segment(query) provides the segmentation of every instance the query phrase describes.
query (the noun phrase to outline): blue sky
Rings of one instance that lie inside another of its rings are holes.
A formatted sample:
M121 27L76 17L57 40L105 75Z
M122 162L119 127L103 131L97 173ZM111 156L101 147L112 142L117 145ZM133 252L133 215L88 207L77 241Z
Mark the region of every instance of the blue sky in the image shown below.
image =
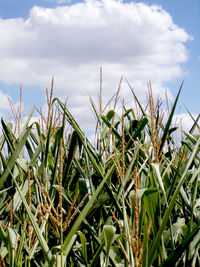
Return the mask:
M2 27L1 39L5 40L5 45L0 46L0 57L2 61L0 65L0 97L3 102L5 95L9 95L13 102L17 101L19 94L19 85L23 84L23 96L24 106L32 105L43 106L45 101L45 88L50 86L51 77L55 74L55 94L64 99L69 98L71 107L75 115L79 116L81 121L85 119L83 115L88 107L88 95L96 96L98 89L99 66L103 66L105 94L105 102L116 88L121 75L127 78L141 97L144 97L146 88L144 88L148 81L152 80L156 90L160 95L167 87L169 95L175 95L183 79L185 80L180 102L181 106L181 114L186 112L184 105L194 114L199 114L198 101L200 97L200 5L198 0L173 0L123 1L118 5L113 5L114 0L106 0L112 4L107 5L105 0L101 6L87 4L81 7L75 4L86 2L80 1L44 0L0 0L0 31ZM129 12L130 8L126 8L129 3L144 3L136 7L130 6L134 16L138 16L139 23L130 12L128 15L129 21L123 12ZM119 29L117 33L110 29L112 38L109 40L109 28L116 24ZM128 26L136 29L137 34L131 39L130 32ZM67 11L64 6L74 6L73 11L66 16ZM147 9L152 5L160 5L162 10ZM82 27L79 23L79 15L84 24L83 32L88 36L82 36ZM56 41L48 33L48 29L54 33ZM169 29L175 25L179 26L173 32ZM101 22L101 12L109 12L102 16L103 25ZM127 88L124 88L122 94L127 95ZM89 21L90 17L94 26L92 29ZM156 19L150 17L157 16L159 27L156 23ZM114 21L115 14L121 19ZM156 54L156 45L161 53ZM167 15L172 16L173 24ZM160 44L152 41L157 38ZM102 27L106 27L106 34L102 29ZM47 12L47 8L51 8L51 12ZM94 16L94 11L100 15ZM96 44L93 37L98 39ZM70 29L71 21L73 21L73 25ZM148 39L140 36L144 34ZM102 42L101 47L97 42ZM178 47L173 50L173 45ZM34 6L41 7L33 9ZM137 45L138 36L140 40ZM144 73L143 77L139 72ZM79 12L84 9L84 13ZM115 43L119 42L118 47ZM163 44L167 47L162 48ZM156 34L160 35L159 39ZM60 7L59 11L56 7ZM83 53L79 52L83 49ZM121 50L125 50L122 54Z

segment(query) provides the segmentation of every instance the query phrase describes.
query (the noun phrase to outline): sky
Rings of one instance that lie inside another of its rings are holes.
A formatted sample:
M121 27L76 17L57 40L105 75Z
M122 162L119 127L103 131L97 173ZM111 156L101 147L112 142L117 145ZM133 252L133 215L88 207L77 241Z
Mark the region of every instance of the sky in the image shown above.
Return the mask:
M52 76L55 80L54 95L67 102L67 106L78 121L86 130L91 131L94 126L94 122L89 101L90 96L97 100L99 89L99 71L101 66L103 70L103 100L105 105L112 95L116 92L120 78L124 76L121 91L121 99L124 98L127 105L131 106L133 99L126 79L134 89L138 97L143 101L146 97L147 83L151 81L154 93L164 98L166 91L170 102L174 99L183 80L184 83L180 99L177 117L182 117L184 126L188 128L191 123L186 107L195 117L199 113L200 83L200 5L198 0L153 0L145 1L89 0L81 1L59 0L0 0L0 116L10 111L8 96L17 106L20 84L23 88L23 106L25 111L28 106L43 107L45 110L45 90L50 87Z

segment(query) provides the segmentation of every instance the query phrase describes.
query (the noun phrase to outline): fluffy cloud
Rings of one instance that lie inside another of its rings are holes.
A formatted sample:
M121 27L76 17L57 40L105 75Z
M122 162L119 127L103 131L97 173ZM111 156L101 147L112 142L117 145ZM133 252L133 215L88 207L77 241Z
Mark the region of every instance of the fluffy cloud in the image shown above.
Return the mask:
M149 6L143 3L123 3L123 1L107 0L86 0L85 2L56 7L52 9L35 6L31 9L27 19L20 18L16 19L0 19L0 80L6 83L14 83L26 85L38 85L44 88L49 84L52 75L55 75L55 93L64 100L68 98L68 103L82 121L88 117L88 95L97 95L99 84L99 67L103 66L103 86L105 101L116 91L121 74L126 77L140 98L145 96L147 82L151 80L154 89L162 96L164 89L164 83L182 75L181 63L186 62L188 55L184 45L191 37L181 28L174 24L171 16L159 6ZM125 98L129 99L130 90L124 81L121 93ZM168 90L169 97L171 97L170 91Z

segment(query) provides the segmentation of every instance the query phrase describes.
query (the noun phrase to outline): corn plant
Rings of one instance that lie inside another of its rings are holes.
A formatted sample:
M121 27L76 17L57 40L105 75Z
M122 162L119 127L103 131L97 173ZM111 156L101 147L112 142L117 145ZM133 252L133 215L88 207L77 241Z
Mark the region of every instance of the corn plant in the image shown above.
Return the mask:
M65 104L53 96L53 79L51 89L47 94L48 112L46 118L40 110L41 120L30 124L33 109L25 123L21 123L21 109L13 110L15 117L14 125L1 119L2 133L0 144L0 247L0 266L145 266L199 266L199 234L200 228L199 197L199 156L200 140L198 119L190 118L195 122L189 132L183 131L184 136L178 145L174 140L173 133L178 130L172 123L182 84L168 116L162 108L161 99L154 100L150 83L148 87L148 104L142 104L133 91L133 99L137 107L127 109L123 101L120 115L116 110L121 82L115 96L113 108L107 109L102 106L102 86L100 91L99 106L91 99L92 107L97 119L96 141L93 146Z

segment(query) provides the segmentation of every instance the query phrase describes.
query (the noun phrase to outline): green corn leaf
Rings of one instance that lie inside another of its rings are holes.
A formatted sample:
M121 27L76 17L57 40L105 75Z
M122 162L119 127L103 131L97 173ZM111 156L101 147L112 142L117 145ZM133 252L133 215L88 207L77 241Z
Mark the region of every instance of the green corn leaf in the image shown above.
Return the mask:
M115 237L116 228L114 226L110 225L104 225L103 229L105 242L106 250L106 266L108 266L109 259L109 255L112 243L113 243L114 235Z
M87 262L87 253L86 242L86 238L84 234L80 231L77 231L78 236L79 235L81 242L81 248L80 250L83 258L86 264Z
M110 256L109 255L110 249L113 242L114 237L116 230L116 228L114 226L110 225L104 225L103 228L105 242L106 250L106 257Z
M64 170L64 176L66 180L68 175L73 162L78 144L78 136L76 132L74 131L71 136L70 140L68 153L67 162L66 166ZM65 184L65 181L64 182Z
M6 234L3 228L1 222L0 225L0 240L3 241L6 246L8 245L8 242Z
M156 173L157 182L158 182L164 196L165 201L168 207L168 203L165 190L162 178L161 177L159 166L158 164L154 163L150 164L152 165Z
M0 178L0 187L1 189L10 172L14 166L17 159L25 144L30 132L30 128L28 128L23 137L19 143L16 147L15 151L13 153L10 157L8 161L6 169L5 169L3 174Z
M72 228L65 239L63 245L64 251L67 247L69 242L74 234L75 234L82 222L84 220L92 206L93 206L94 201L95 201L103 187L106 182L112 175L115 169L115 165L113 164L111 168L110 168L108 172L105 176L103 180L101 182L99 186L96 190L91 198L83 209L82 211L74 223L73 227Z
M166 124L164 130L161 140L161 142L159 150L159 156L164 146L167 136L169 133L170 126L174 115L175 110L178 100L183 84L183 81L180 87L177 95L175 100L170 114Z
M103 240L100 245L93 258L92 261L91 261L89 266L92 267L94 267L99 266L97 265L100 257L100 255L103 250L105 244L105 240Z
M20 237L20 244L19 242L17 250L16 254L17 253L15 261L15 264L19 267L23 266L22 265L23 251L24 243L26 239L26 233L25 229L26 227L26 223L24 223L23 228L24 232L23 230Z
M13 211L15 211L15 212L19 210L17 209L19 209L22 202L21 196L20 195L18 191L16 191L15 195L14 193L13 204ZM28 180L26 180L23 186L20 187L21 193L25 196L27 194L28 190ZM31 186L33 183L33 181L31 181Z
M7 228L8 232L8 243L10 258L10 262L9 266L13 267L14 265L15 253L15 249L17 240L17 236L16 232L11 228L9 227Z
M137 97L133 89L130 85L128 82L128 84L129 86L136 101L144 117L147 117L147 115L144 108L143 107L141 103Z
M161 226L160 227L156 237L149 253L149 265L151 265L153 261L155 254L157 248L166 225L170 217L170 215L176 201L178 195L180 191L180 189L183 184L185 180L185 178L190 167L192 162L194 159L196 155L199 150L200 140L200 138L199 138L189 159L186 166L184 171L181 177L176 189L174 193L167 209L164 215Z
M36 219L32 213L25 198L20 189L14 177L11 172L10 172L12 176L13 180L21 198L28 215L29 218L35 231L37 237L39 241L41 247L43 251L45 257L49 263L52 263L52 255L48 246L39 227L38 226Z
M33 107L26 121L23 126L21 133L21 137L22 136L25 134L26 130L27 129L31 119L34 111L35 109L35 107Z
M164 263L163 265L164 267L171 266L175 266L175 265L179 258L183 255L184 251L188 248L191 243L193 239L197 239L195 241L196 244L200 242L200 233L199 235L200 228L200 224L198 224L192 232L187 235L181 244L177 247L175 251L171 253Z
M2 128L4 135L5 139L7 142L9 150L13 153L13 152L15 149L15 145L16 139L13 134L11 129L10 129L9 125L6 124L2 118L1 120Z
M106 116L102 115L101 117L103 121L108 127L109 130L111 126L111 123L107 118ZM117 130L112 126L112 133L117 137L119 141L121 141L121 137Z
M65 246L64 250L66 258L67 258L68 255L77 237L77 234L74 234L71 238L66 246Z

